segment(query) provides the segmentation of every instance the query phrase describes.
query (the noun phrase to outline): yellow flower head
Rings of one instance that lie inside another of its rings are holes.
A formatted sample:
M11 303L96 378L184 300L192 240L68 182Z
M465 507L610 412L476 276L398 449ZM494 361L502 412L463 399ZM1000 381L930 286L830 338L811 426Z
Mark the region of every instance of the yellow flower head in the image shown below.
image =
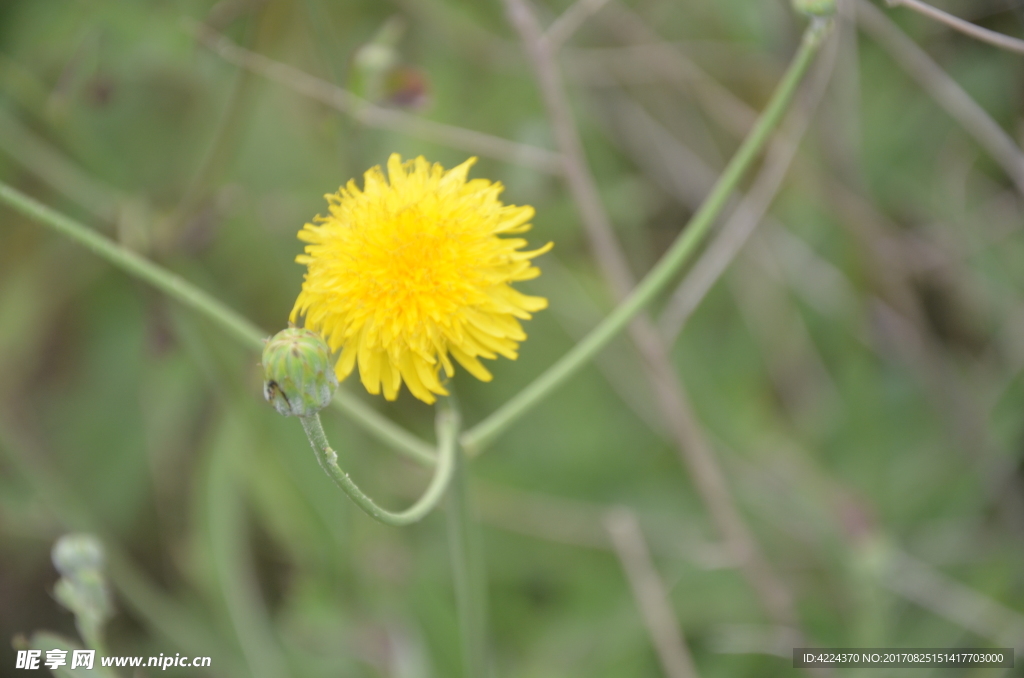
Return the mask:
M541 273L529 260L550 249L551 243L535 251L518 251L528 243L523 239L498 236L528 231L533 207L505 205L497 198L504 187L484 179L466 180L475 157L448 171L421 158L403 163L398 154L389 157L387 179L378 165L365 173L362 191L352 180L336 194L326 195L331 213L306 224L297 236L308 244L296 261L309 267L291 315L291 321L304 314L306 327L322 334L333 351L342 350L334 370L340 381L349 375L358 361L361 380L368 391L394 401L403 380L415 397L432 404L436 394L448 395L438 376L442 367L449 378L455 372L449 354L478 379L489 382L491 375L477 358L517 358L518 343L526 338L518 321L547 306L547 299L521 294L509 283L535 278Z

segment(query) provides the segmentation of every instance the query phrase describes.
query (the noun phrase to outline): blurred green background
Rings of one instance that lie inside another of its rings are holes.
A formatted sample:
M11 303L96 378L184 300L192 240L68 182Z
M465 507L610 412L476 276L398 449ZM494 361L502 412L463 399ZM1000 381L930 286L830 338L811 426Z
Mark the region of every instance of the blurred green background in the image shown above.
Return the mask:
M1024 377L1024 241L1021 196L1001 168L905 71L903 64L851 22L848 2L835 33L830 84L771 214L689 321L672 351L675 365L743 516L798 611L797 624L771 619L721 540L659 415L635 349L623 338L470 466L486 556L493 656L498 676L617 678L665 675L602 519L613 505L634 510L701 676L790 675L795 638L820 646L1024 646ZM107 539L118 612L107 630L112 655L212 655L212 676L461 677L462 671L443 511L408 529L385 528L358 512L320 471L297 422L280 417L261 401L258 356L240 349L216 327L37 224L0 207L0 675L17 675L11 639L45 629L76 639L73 617L53 600L52 543L68 530L92 530ZM272 332L283 327L301 282L299 227L326 207L322 196L396 152L455 166L471 153L399 130L368 124L227 61L196 41L193 21L204 22L239 45L371 99L387 109L546 148L553 143L536 83L500 2L460 0L3 0L0 4L0 179L176 271ZM612 0L583 23L559 56L600 194L637 275L649 269L679 231L785 68L806 22L780 0ZM530 244L557 244L538 264L545 274L521 287L552 302L530 322L519 360L493 362L494 381L485 385L460 372L454 381L468 424L481 420L557 359L613 306L562 180L530 164L483 156L471 174L504 182L504 201L537 207ZM1024 131L1024 60L903 10L882 8L1019 144ZM325 423L346 469L387 507L406 505L428 477L332 411ZM1021 36L1021 15L1009 0L936 0L942 8L994 30ZM433 412L405 392L394 405L368 397L353 378L344 387L430 440ZM387 72L367 70L384 28L394 38ZM545 0L534 7L545 26L569 6L566 0ZM912 675L1000 676L996 670L917 670Z

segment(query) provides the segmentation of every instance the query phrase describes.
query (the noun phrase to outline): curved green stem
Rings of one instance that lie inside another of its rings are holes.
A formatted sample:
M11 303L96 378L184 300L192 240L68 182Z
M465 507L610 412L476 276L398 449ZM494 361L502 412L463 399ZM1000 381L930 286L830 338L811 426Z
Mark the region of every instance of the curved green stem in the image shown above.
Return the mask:
M186 280L107 238L77 221L39 202L0 181L0 201L33 220L42 223L83 246L115 266L159 289L185 306L194 310L212 320L242 344L256 351L262 351L265 339L268 335L247 319ZM422 464L434 465L434 453L430 445L390 421L348 393L338 390L332 403L378 439Z
M439 406L436 423L438 442L437 463L432 480L422 496L409 508L400 512L392 512L382 508L366 495L338 465L337 454L330 446L317 414L299 418L322 468L328 475L362 510L375 519L388 525L401 526L417 522L426 516L440 502L452 478L456 455L459 418L455 410L449 406Z
M613 339L646 306L671 283L678 272L691 258L727 203L729 198L746 172L758 157L789 106L798 87L830 29L831 21L815 19L805 32L799 49L765 109L697 212L692 217L670 249L643 279L626 299L577 345L533 382L489 416L463 434L460 441L468 454L477 454L515 421L551 394L578 371Z

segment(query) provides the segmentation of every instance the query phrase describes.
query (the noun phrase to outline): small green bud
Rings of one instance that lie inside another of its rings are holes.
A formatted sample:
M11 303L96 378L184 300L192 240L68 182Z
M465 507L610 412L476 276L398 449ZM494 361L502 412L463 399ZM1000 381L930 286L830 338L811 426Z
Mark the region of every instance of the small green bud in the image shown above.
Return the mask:
M837 9L836 4L836 0L792 0L792 6L797 12L814 17L828 17L834 15Z
M263 351L262 361L265 376L264 395L280 414L287 416L311 416L328 405L338 384L333 367L329 348L319 334L306 329L287 328L268 340Z
M57 540L51 552L52 562L63 577L55 584L54 595L61 604L75 614L79 622L94 625L101 624L112 615L112 603L103 572L104 553L101 541L91 534L74 533L63 536Z
M95 536L83 533L72 533L60 537L55 544L51 552L51 558L56 569L65 577L77 577L81 572L101 571L103 567L104 556L102 544Z
M112 616L113 608L109 591L105 579L97 570L81 577L71 578L66 577L59 579L54 588L54 596L59 603L74 614L83 622L91 624L101 624Z
M356 94L376 103L383 99L385 80L389 72L399 64L400 58L397 46L405 30L405 21L398 15L388 18L371 41L358 48L353 57L353 71L349 86Z

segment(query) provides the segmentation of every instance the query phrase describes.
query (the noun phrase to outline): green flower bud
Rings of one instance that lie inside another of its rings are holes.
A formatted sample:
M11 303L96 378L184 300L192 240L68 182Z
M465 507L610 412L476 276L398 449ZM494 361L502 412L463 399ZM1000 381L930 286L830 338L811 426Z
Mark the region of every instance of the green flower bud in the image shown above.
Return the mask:
M792 6L798 12L809 16L824 17L828 17L836 14L836 0L792 0Z
M99 539L92 535L81 533L71 533L59 538L52 549L51 556L55 568L65 577L77 577L81 572L102 571L104 560L103 548Z
M75 533L62 536L57 540L51 552L52 561L62 577L55 585L54 594L57 601L75 614L80 624L100 625L111 616L113 607L103 572L104 554L102 545L98 538L90 534Z
M78 617L80 623L92 625L101 625L113 615L113 607L106 581L97 570L80 577L72 578L60 578L54 588L54 596L59 603Z
M267 341L262 356L265 377L264 396L280 414L287 416L311 416L328 405L338 384L333 367L329 348L323 339L316 333L306 329L290 328L282 331Z

